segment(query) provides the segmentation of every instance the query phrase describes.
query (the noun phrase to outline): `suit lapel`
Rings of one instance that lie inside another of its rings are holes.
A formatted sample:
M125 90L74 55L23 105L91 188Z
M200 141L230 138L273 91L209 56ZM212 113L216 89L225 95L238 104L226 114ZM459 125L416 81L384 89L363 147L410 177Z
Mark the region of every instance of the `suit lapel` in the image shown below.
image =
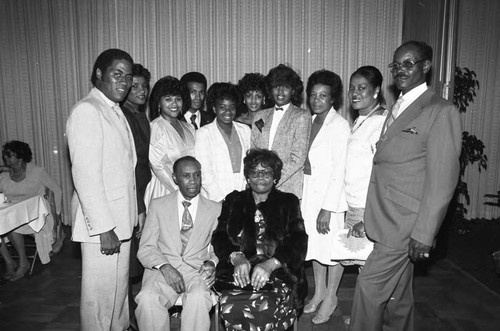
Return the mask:
M258 145L263 146L267 149L269 144L270 135L270 131L272 123L273 117L274 108L270 108L268 109L262 110L262 114L261 118L264 123L264 126L262 127L262 131L260 135L260 144Z
M389 141L400 133L404 129L422 113L429 100L432 95L432 91L428 90L418 98L399 116L397 118L382 135L378 143L377 152L383 148L387 143ZM385 126L388 118L385 119L384 126Z
M172 229L172 231L167 231L167 235L169 236L168 240L174 243L179 255L180 255L182 249L182 245L180 235L180 230L179 221L183 215L179 215L177 203L177 192L173 192L169 197L166 204L164 206L164 211L163 215L172 215L164 220L160 219L160 222L164 222L168 223L167 225L167 229Z

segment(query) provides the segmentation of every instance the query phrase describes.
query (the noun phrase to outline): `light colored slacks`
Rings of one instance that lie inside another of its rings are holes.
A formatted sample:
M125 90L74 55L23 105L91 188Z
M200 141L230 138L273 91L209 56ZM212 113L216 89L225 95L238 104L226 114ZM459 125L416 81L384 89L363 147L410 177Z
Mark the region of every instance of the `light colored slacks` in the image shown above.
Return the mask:
M403 330L408 331L414 330L414 309L413 286L413 265L408 256L408 250L395 250L376 243L364 266L359 275L355 290L351 317L350 330L355 331L385 331L390 330L399 331Z
M119 254L105 255L100 252L100 244L90 243L81 243L82 259L82 278L80 314L82 331L119 331L128 330L129 324L128 283L130 252L130 241L122 242Z
M146 269L142 284L141 290L135 299L137 304L135 312L138 323L139 330L155 331L159 330L163 331L170 330L170 320L168 309L173 306L180 294L176 293L166 282L160 271ZM210 291L202 278L196 270L192 269L187 272L180 271L183 275L186 287L186 291L183 295L183 305L181 317L181 331L201 331L210 329L210 318L209 313L212 307L212 302Z

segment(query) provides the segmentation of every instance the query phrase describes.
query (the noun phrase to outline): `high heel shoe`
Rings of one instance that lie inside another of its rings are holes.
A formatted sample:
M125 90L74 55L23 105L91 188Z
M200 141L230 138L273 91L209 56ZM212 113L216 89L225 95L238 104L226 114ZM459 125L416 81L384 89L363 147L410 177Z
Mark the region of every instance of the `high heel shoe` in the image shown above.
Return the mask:
M323 298L318 301L319 302L315 302L314 297L304 306L303 313L306 314L310 314L316 312L316 311L323 300Z
M338 304L335 304L331 309L329 303L325 302L329 300L325 300L325 301L316 315L316 316L312 318L312 323L316 325L326 323L331 317L338 306ZM327 310L326 311L326 312L323 311Z
M10 278L10 281L16 281L24 277L28 271L29 271L30 267L29 265L23 266L22 265L18 267L12 278Z
M4 276L4 279L10 280L13 276L14 277L16 269L17 269L17 264L14 262L10 263L6 263L6 268L7 270Z

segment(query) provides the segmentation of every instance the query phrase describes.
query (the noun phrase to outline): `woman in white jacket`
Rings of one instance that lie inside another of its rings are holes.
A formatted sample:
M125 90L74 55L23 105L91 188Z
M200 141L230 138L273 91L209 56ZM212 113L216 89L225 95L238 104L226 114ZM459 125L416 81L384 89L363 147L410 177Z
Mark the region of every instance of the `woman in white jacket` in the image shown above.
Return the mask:
M216 120L196 131L195 155L202 167L202 195L213 201L222 201L226 195L235 190L241 191L245 189L246 182L243 173L243 158L250 146L250 128L246 125L234 121L243 98L237 87L230 83L215 83L208 89L207 102L207 107L216 114Z
M306 229L309 239L306 260L312 260L315 285L315 292L313 297L304 308L304 313L312 313L318 311L312 320L314 324L326 323L336 308L338 303L336 292L343 272L343 266L336 262L331 261L332 245L334 233L344 227L344 218L347 207L345 199L344 186L344 181L347 140L349 136L349 123L335 110L339 108L342 91L342 83L339 76L329 70L320 70L315 72L309 77L306 90L310 107L314 114L310 138L308 156L304 166L304 184L302 206L302 211Z

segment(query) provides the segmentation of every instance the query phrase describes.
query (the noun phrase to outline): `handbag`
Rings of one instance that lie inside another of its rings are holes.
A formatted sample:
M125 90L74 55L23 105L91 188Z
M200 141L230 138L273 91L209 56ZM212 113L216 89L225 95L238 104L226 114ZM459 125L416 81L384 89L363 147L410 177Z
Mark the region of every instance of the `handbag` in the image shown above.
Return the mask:
M252 284L248 283L245 287L241 287L234 282L233 276L224 276L220 277L217 277L213 286L212 286L214 290L218 292L227 291L254 291ZM264 286L259 291L270 291L274 289L274 286L272 280L268 280Z
M339 261L346 260L366 260L369 255L372 251L375 244L366 237L367 236L360 238L352 236L347 236L349 229L341 229L336 232L333 239L331 258L333 260Z

